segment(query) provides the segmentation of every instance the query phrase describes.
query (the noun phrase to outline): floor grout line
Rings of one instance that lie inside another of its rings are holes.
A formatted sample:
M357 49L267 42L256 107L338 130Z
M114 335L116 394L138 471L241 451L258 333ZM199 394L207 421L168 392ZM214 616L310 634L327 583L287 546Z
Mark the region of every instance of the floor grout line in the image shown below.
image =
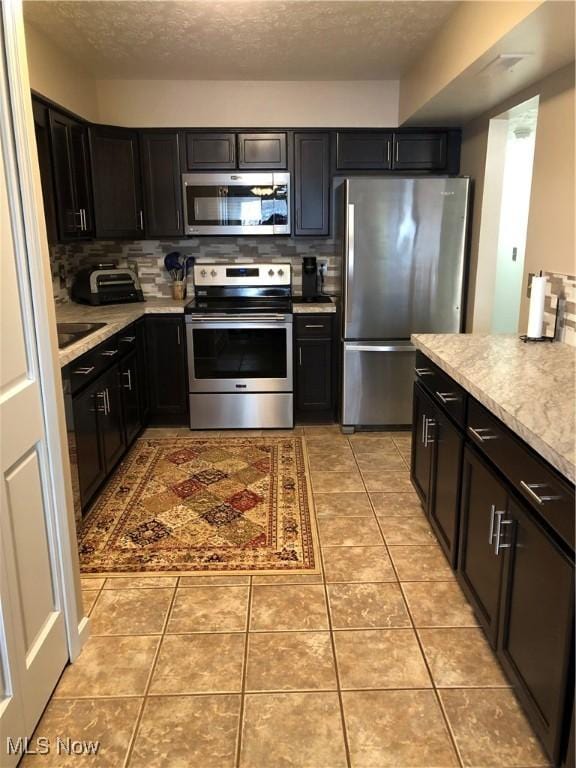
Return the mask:
M245 705L246 685L249 645L251 615L253 588L253 577L250 577L249 584L249 588L247 605L243 663L240 698L240 707L238 723L238 729L236 746L235 763L236 768L239 768L241 759L242 740L243 732Z
M176 597L179 583L179 576L173 588L173 593L165 616L162 633L155 652L144 691L142 702L124 760L123 766L127 767L131 760L134 748L140 728L148 695L161 651L168 624Z

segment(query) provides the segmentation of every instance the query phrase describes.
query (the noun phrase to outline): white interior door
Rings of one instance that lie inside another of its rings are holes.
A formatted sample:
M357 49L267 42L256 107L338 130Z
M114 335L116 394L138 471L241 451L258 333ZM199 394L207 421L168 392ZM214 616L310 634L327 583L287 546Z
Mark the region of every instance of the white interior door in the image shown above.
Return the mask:
M24 196L19 173L12 108L5 56L4 24L2 19L0 75L0 395L0 731L0 766L15 765L19 756L8 754L8 736L14 740L31 734L69 657L63 599L53 486L39 363L30 265L32 256L27 241L22 203Z

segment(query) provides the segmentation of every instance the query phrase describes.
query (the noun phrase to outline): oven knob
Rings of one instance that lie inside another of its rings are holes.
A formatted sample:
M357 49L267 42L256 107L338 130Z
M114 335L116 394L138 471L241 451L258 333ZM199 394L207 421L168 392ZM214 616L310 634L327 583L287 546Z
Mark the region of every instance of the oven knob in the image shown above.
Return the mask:
M269 277L274 275L274 272L271 268L268 272Z
M279 269L278 272L278 276L282 277L284 275L284 271L281 269Z
M202 269L200 273L202 277L206 277L207 273L205 269Z
M214 268L211 272L211 276L214 277L218 276L217 275L216 269L215 271Z

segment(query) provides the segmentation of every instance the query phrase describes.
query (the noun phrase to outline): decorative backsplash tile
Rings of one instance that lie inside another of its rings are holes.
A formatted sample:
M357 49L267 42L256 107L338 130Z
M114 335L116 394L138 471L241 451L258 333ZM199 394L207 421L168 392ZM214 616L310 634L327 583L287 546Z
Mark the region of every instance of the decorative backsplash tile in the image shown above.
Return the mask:
M164 267L164 256L171 251L178 251L184 256L193 255L197 261L216 261L249 262L266 261L291 263L293 270L293 289L296 294L301 289L302 259L306 255L328 260L328 266L324 290L328 293L337 295L340 291L340 259L336 240L325 238L258 237L204 237L177 240L115 242L99 241L52 246L51 251L51 262L54 297L57 303L69 302L69 291L75 273L80 267L102 262L115 262L119 267L136 266L144 295L161 297L171 295L170 279ZM192 295L192 279L190 275L188 295Z
M576 276L549 272L544 272L548 279L547 283L544 314L544 335L553 335L556 318L557 306L558 308L558 323L556 339L572 346L576 346Z

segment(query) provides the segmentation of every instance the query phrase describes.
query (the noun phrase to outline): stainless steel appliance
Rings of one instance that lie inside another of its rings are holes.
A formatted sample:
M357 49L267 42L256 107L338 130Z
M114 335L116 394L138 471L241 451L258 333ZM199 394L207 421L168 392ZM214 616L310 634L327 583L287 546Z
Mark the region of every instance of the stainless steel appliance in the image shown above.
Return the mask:
M185 234L276 235L290 233L290 174L286 172L240 172L236 173L188 173L182 175Z
M144 301L143 293L137 276L134 271L128 268L118 268L115 263L97 265L80 269L75 275L71 290L71 297L74 302L96 305L131 302Z
M348 432L358 427L397 426L410 425L412 417L412 385L415 351L410 342L411 333L442 333L459 332L463 329L466 240L469 182L468 178L376 178L356 177L343 180L337 190L337 231L342 243L343 272L342 309L343 365L341 416L343 429Z
M293 426L293 371L291 295L291 268L289 264L199 264L194 265L195 299L185 307L186 319L190 409L190 425L192 429L262 428L289 428Z

